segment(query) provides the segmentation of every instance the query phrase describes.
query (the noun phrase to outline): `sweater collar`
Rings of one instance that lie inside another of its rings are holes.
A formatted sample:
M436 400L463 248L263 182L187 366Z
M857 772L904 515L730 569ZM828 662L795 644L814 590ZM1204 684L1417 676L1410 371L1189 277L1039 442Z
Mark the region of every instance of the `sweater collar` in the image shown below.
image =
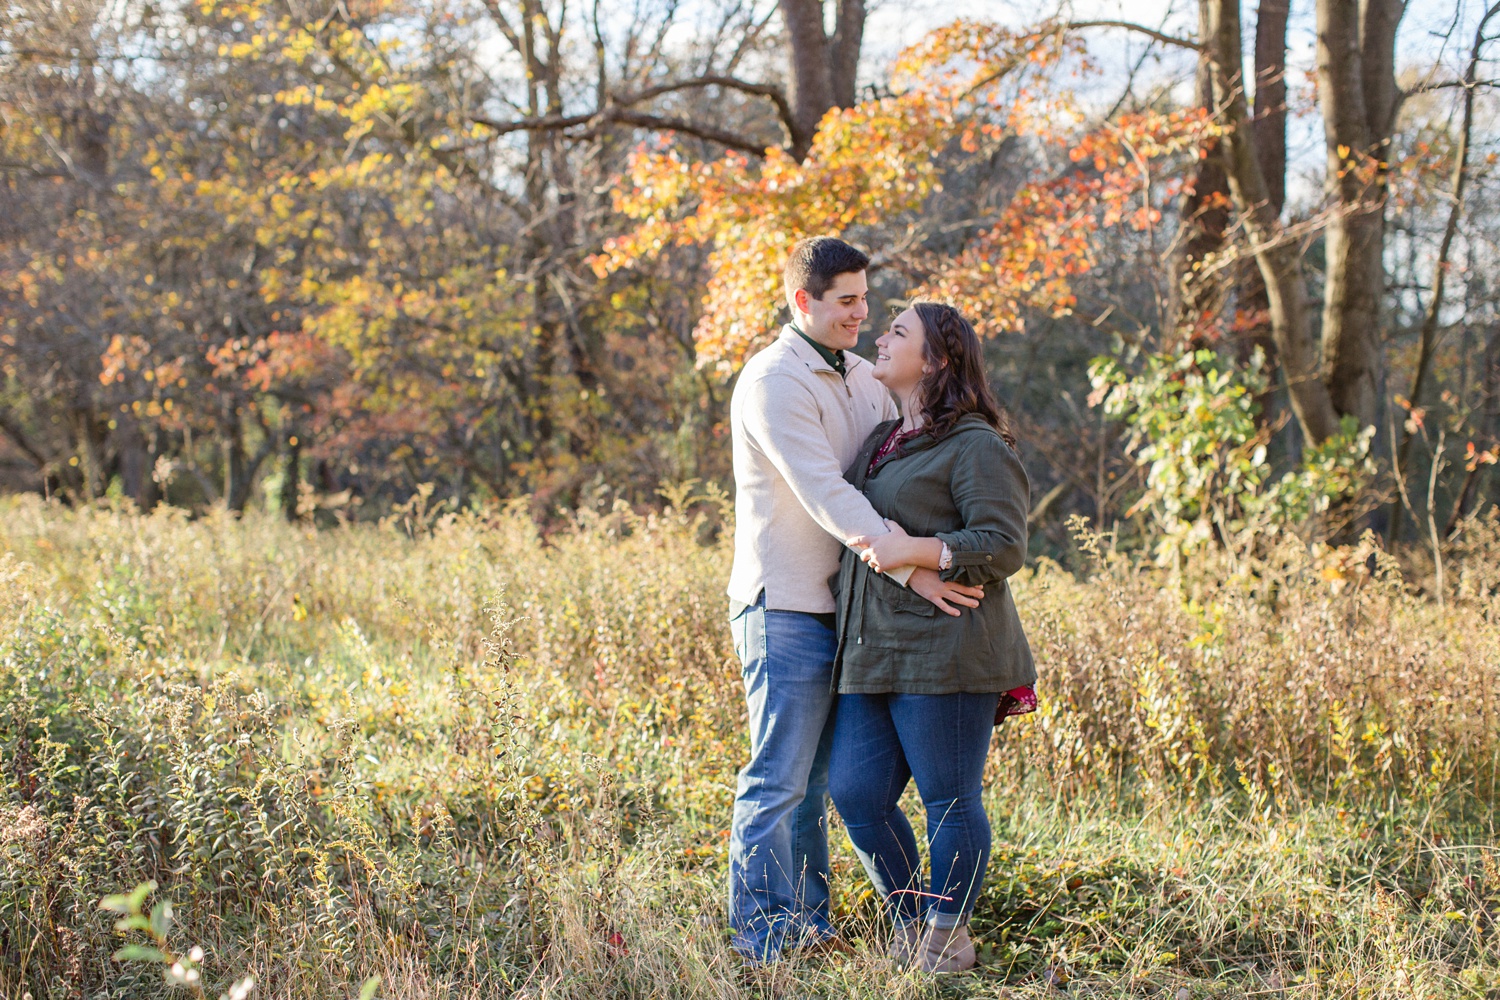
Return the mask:
M845 375L858 366L867 363L859 356L849 351L833 352L814 341L804 333L794 324L787 324L782 327L781 339L785 340L794 353L814 370L820 370ZM844 360L844 372L840 372L834 361L835 354Z

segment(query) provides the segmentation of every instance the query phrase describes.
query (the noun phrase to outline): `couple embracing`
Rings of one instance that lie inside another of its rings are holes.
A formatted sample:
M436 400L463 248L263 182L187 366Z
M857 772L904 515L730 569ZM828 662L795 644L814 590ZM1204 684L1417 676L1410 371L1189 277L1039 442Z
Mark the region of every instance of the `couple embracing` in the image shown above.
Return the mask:
M830 918L826 798L830 793L891 921L890 957L935 973L962 970L976 961L966 925L983 882L992 837L980 794L991 730L999 718L1035 707L1033 661L1005 579L1022 567L1027 547L1028 481L985 375L974 328L951 306L918 302L897 316L878 340L874 365L850 353L867 316L867 255L838 239L818 236L793 246L783 276L792 322L742 370L731 404L737 523L729 592L732 635L743 669L751 739L751 758L740 773L731 827L729 903L734 947L750 966L773 962L791 948L843 949ZM914 833L898 801L913 777L925 809L931 880L923 879Z

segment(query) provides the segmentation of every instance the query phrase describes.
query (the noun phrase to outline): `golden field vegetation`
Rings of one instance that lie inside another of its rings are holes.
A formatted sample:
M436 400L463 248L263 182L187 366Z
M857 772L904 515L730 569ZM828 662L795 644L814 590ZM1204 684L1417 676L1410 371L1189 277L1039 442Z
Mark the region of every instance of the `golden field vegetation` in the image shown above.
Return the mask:
M353 997L426 997L1045 996L1500 997L1500 860L1494 808L1500 759L1500 524L1477 520L1447 554L1441 596L1370 544L1328 549L1270 543L1252 568L1201 559L1183 576L1156 569L1081 528L1071 571L1043 558L1012 582L1041 669L1041 711L1006 724L993 740L986 795L997 838L988 882L974 919L984 963L976 973L934 982L884 965L876 906L842 829L834 825L837 915L857 954L786 962L769 978L746 982L726 944L721 902L733 777L744 752L741 698L721 593L729 562L722 497L673 493L664 513L589 512L544 537L519 509L480 514L428 511L419 500L382 524L315 530L263 516L152 514L5 500L0 523L0 997L220 996L253 975L253 998ZM122 933L100 899L151 882L139 919Z

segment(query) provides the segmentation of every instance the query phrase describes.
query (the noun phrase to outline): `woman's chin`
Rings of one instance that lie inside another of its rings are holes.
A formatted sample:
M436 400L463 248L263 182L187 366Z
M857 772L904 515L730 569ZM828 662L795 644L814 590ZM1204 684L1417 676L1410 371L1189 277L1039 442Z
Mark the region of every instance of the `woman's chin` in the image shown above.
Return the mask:
M899 397L906 395L916 388L918 381L902 380L889 370L883 371L877 368L873 373L873 377L878 381L889 391Z

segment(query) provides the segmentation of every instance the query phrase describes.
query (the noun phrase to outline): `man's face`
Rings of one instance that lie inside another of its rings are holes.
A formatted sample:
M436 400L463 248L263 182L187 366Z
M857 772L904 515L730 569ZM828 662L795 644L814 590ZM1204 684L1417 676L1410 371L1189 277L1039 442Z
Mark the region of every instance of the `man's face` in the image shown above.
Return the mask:
M814 299L806 289L799 289L792 295L799 327L811 338L831 350L845 350L853 348L857 343L861 325L868 315L867 296L868 289L865 271L839 273L821 299Z

